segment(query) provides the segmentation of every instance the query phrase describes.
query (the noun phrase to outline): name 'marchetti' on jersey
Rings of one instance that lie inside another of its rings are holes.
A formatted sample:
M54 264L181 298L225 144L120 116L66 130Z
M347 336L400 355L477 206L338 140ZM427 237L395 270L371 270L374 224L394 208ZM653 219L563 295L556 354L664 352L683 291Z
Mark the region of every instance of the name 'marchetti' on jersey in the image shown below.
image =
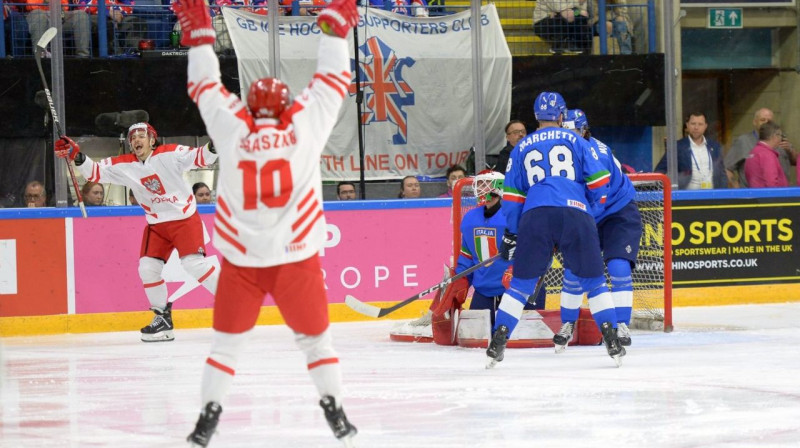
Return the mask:
M264 118L254 119L245 103L226 89L220 79L219 63L211 46L200 46L189 49L188 92L197 106L220 156L214 246L232 263L239 266L266 267L304 260L320 251L326 236L326 227L322 209L321 178L319 160L336 120L352 77L346 40L321 34L316 71L308 85L278 119Z
M521 140L512 151L510 156L504 184L503 207L506 211L509 232L516 233L520 215L530 209L547 206L575 208L590 214L603 203L608 190L610 173L600 160L598 153L587 141L570 130L553 127L536 130Z
M183 173L192 169L205 167L215 162L218 156L211 152L206 144L200 148L174 144L159 145L142 163L134 154L126 154L103 159L99 162L95 162L87 156L85 162L77 167L82 175L90 182L119 184L130 188L146 215L147 223L152 224L185 219L196 213L196 202L191 188L183 178Z

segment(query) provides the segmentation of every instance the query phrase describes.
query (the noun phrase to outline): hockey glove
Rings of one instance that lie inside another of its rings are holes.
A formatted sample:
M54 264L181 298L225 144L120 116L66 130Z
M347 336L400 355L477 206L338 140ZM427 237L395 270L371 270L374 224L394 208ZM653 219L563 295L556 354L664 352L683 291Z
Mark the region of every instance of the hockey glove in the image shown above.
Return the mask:
M508 230L505 230L502 239L502 244L500 250L502 258L506 260L513 260L515 253L517 242L517 235L509 232Z
M57 157L63 158L67 158L71 161L75 160L76 156L80 153L80 146L67 136L64 136L55 142L55 146L54 150Z
M345 38L349 32L358 22L358 12L356 6L356 0L333 0L317 17L317 23L323 33L333 36L337 36L341 38Z
M206 44L214 45L216 38L216 33L213 27L208 6L204 0L178 0L174 5L174 10L177 16L182 30L181 45L186 46L193 47Z
M509 289L510 287L510 281L512 280L513 276L513 266L509 266L504 272L501 281L502 284L505 289Z
M466 300L467 294L469 287L469 282L465 276L448 284L444 290L440 290L433 302L430 308L434 316L441 316L448 312L454 307L460 309ZM456 275L455 271L449 267L450 278Z

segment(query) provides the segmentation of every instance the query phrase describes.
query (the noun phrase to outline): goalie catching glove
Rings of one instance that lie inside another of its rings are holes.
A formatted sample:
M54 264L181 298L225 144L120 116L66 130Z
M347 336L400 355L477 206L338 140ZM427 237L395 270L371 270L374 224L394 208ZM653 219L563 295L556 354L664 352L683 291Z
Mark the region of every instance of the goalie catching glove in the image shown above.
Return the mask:
M333 0L317 17L317 23L323 33L333 36L337 36L341 38L345 38L349 32L358 22L358 12L356 6L356 0Z
M213 27L208 5L204 0L179 0L174 4L173 8L178 18L182 32L180 44L186 46L193 47L206 44L214 45L216 38L216 33Z
M469 287L469 282L465 276L452 282L443 290L440 289L430 308L434 316L441 316L455 308L461 309L462 305L466 300L467 294ZM456 275L453 268L449 268L450 278Z

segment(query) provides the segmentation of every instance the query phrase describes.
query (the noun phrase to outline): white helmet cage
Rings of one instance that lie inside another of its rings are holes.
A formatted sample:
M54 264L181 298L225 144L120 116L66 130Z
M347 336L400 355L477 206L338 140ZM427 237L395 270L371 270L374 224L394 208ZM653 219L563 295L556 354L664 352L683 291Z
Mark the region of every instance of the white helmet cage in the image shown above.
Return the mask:
M475 195L478 199L478 204L482 205L490 200L492 194L502 197L503 193L504 175L498 172L491 171L477 174L473 179L473 187Z

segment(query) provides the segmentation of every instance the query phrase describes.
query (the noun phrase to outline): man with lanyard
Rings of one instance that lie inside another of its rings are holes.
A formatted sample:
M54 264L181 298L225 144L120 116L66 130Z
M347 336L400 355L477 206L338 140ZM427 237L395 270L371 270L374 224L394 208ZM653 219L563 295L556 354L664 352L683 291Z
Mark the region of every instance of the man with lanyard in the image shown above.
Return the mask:
M722 162L722 155L720 143L703 135L708 127L705 114L701 112L693 112L689 116L685 124L687 136L677 141L678 183L678 189L702 189L723 188L727 187L727 177ZM655 172L667 173L666 153L656 167Z

